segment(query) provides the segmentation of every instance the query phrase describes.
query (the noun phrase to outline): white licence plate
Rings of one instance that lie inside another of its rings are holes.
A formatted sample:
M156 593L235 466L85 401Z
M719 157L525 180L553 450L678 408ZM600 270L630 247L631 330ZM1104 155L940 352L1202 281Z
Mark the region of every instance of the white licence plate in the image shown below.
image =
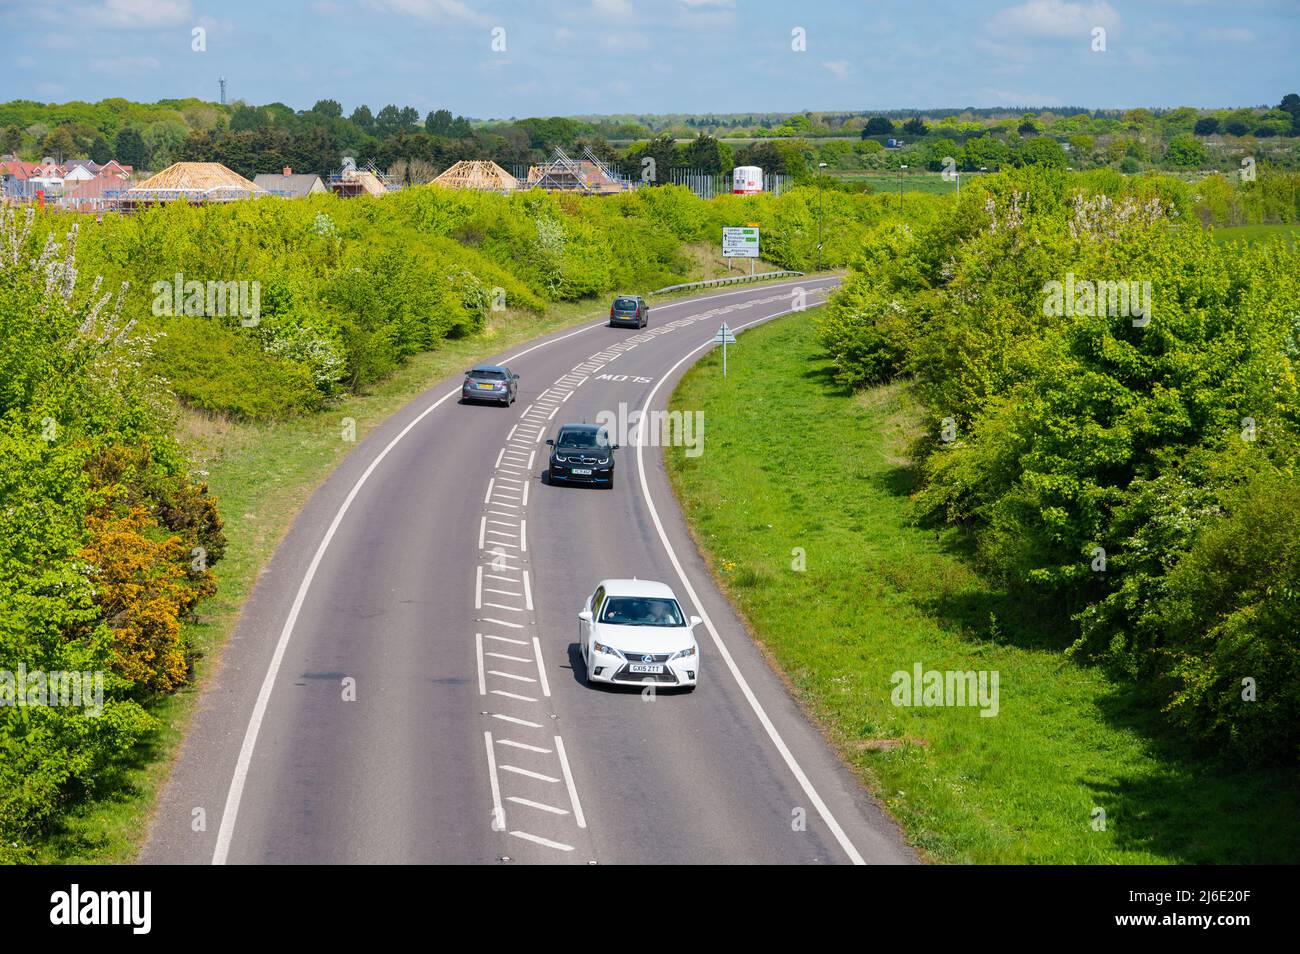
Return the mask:
M661 664L635 664L629 664L629 672L633 673L656 674L663 674L665 666Z
M571 470L572 475L589 476L592 474L592 470L590 469L575 468Z

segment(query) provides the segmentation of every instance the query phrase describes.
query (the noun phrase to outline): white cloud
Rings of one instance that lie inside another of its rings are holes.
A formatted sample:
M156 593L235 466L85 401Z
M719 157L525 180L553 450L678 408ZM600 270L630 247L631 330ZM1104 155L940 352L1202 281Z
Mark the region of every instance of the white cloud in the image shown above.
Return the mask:
M369 8L428 21L457 21L469 23L486 24L491 18L477 12L462 0L365 0L365 5Z
M599 46L603 49L613 52L636 51L643 51L649 49L651 45L648 38L645 34L636 32L606 32L599 37Z
M851 77L854 71L853 65L849 61L838 60L836 61L824 61L821 65L839 80L846 80Z
M591 14L607 21L628 22L635 18L635 13L630 0L591 0Z
M1065 0L1028 0L1028 2L1001 10L988 21L988 28L994 32L1014 34L1043 38L1062 39L1089 38L1093 27L1115 28L1119 21L1119 14L1104 0L1094 0L1088 3L1076 3Z
M101 2L75 9L72 15L73 21L83 19L98 25L123 28L150 29L182 25L192 21L194 14L190 0L101 0Z
M1200 31L1199 37L1207 42L1218 43L1222 42L1231 43L1246 44L1256 42L1256 37L1253 31L1244 27L1229 27L1227 28L1213 28Z

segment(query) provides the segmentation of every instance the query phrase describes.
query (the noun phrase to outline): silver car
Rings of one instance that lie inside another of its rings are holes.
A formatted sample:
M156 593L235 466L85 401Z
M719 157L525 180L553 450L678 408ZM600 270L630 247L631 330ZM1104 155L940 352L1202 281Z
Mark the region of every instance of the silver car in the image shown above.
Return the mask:
M462 403L469 402L490 402L508 406L516 400L519 375L512 373L507 366L491 365L479 365L465 372L461 398Z

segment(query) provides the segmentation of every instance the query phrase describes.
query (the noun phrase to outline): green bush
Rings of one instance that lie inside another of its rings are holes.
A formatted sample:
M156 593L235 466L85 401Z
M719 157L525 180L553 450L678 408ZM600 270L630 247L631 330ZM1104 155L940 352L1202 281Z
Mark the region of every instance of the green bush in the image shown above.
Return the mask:
M142 703L152 692L172 690L186 677L185 653L178 622L215 585L210 569L225 549L220 520L204 488L189 483L182 454L172 438L158 382L143 370L148 349L114 301L78 287L72 232L65 248L44 247L49 230L0 212L0 368L6 369L0 407L0 863L29 861L36 840L76 798L94 791L115 763L155 727ZM52 679L72 672L91 678L83 698L63 698ZM131 514L132 546L121 533L97 533L96 529L121 522L120 512ZM204 562L195 564L194 547L206 548ZM141 600L143 578L157 585Z
M1252 759L1295 757L1300 694L1294 655L1294 521L1287 522L1295 499L1280 487L1300 459L1296 435L1300 420L1300 255L1280 243L1256 246L1218 243L1196 223L1190 189L1159 176L1125 180L1106 170L1076 178L1045 170L1020 170L982 179L965 190L953 215L909 230L877 229L823 318L820 331L843 383L854 386L911 374L931 414L918 451L922 479L913 501L918 519L965 528L983 567L1051 613L1075 620L1061 646L1157 687L1167 711L1192 737ZM1106 281L1121 281L1151 307L1114 311L1111 299L1084 294ZM1268 704L1240 705L1238 676L1269 677ZM1252 527L1259 544L1257 560L1248 559ZM1264 531L1270 518L1286 529Z
M310 368L303 364L264 352L251 336L243 335L206 318L182 318L166 322L153 346L154 366L166 369L166 377L177 396L194 407L215 412L225 412L249 419L271 418L313 410L321 406L323 395L315 386Z

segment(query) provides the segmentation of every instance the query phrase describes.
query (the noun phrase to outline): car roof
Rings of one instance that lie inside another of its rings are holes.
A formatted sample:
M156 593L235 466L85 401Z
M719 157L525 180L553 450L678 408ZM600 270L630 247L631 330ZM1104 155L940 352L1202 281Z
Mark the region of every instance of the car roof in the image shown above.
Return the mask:
M485 372L489 371L496 372L508 372L508 367L501 365L481 364L473 367L470 373L479 372Z
M567 423L562 425L559 429L561 433L566 432L588 433L601 431L601 425L582 423Z
M648 580L626 579L607 579L600 582L599 586L604 587L607 595L616 596L675 598L673 591L666 584Z

